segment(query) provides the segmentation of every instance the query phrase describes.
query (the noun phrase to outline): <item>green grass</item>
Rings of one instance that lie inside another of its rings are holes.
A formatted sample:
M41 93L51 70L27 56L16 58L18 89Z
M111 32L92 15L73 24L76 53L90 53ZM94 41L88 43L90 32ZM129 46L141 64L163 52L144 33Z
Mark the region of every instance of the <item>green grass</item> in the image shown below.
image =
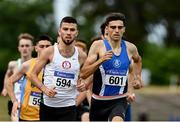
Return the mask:
M8 110L7 105L9 98L10 97L6 97L0 96L0 121L10 121L10 116L8 114Z

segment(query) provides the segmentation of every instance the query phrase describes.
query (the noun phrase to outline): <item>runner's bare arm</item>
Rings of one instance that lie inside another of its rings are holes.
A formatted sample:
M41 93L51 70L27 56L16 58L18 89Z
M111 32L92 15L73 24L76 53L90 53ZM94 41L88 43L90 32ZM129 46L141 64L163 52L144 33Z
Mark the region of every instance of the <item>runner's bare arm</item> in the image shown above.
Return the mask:
M5 96L7 95L6 84L9 77L13 74L13 70L16 64L16 61L11 61L8 63L8 67L4 77L4 82L3 89L1 93L4 97Z
M128 81L127 79L128 83L128 92L134 93L132 92L134 92L133 85L132 85L135 78L134 77L133 64L131 64L129 68Z
M140 86L134 87L138 89L142 87L143 86L142 75L141 77L142 67L142 60L140 55L139 54L137 49L135 45L132 45L131 50L133 62L133 71L135 75L133 76L135 76L135 80L139 81L140 82Z
M28 65L27 64L29 61L25 62L24 62L20 68L21 69L19 69L12 74L8 79L6 84L6 88L9 95L12 101L12 102L17 101L17 100L14 93L13 88L14 90L14 85L13 84L19 80L20 80L20 78L24 75L28 68Z
M103 62L107 60L111 59L113 53L111 52L113 51L110 51L106 52L104 56L103 56L98 59L99 54L99 50L100 46L99 48L101 42L99 41L95 41L92 45L89 51L88 57L87 58L81 70L81 72L80 77L84 79L85 79L94 73Z
M37 58L37 60L32 71L29 75L30 81L35 85L47 95L50 97L54 97L54 96L56 93L57 92L53 89L55 88L50 89L48 88L39 80L38 75L40 72L44 67L47 63L49 61L51 61L53 52L54 50L53 45L52 47L45 49L41 54L39 58Z
M76 100L76 106L80 105L82 102L86 97L86 91L82 92L80 92L77 97Z
M133 64L131 64L129 69L128 80L127 79L128 83L128 87L127 98L128 102L134 102L135 100L135 96L133 84L134 80L134 75L133 68Z
M83 50L78 48L79 54L79 62L82 69L83 63L84 65L86 58L87 60L87 55Z
M32 83L33 81L33 85L34 84L39 88L41 89L42 85L43 85L41 81L39 80L38 75L43 68L49 60L49 56L51 53L52 48L51 50L47 50L45 49L37 59L37 60L33 68L31 73L29 74L28 74L31 81Z

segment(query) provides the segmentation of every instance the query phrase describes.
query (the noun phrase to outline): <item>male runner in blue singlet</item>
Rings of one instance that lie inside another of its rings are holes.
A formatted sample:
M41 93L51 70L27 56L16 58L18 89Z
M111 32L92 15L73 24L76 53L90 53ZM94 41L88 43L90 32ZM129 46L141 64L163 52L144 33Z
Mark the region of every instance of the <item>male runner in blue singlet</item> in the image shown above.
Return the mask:
M106 19L106 32L108 33L106 39L102 40L96 41L91 45L89 52L88 57L81 71L80 78L85 79L94 74L93 90L92 91L93 93L91 102L90 115L90 121L123 121L125 118L125 113L129 102L133 102L135 99L132 83L133 85L134 78L133 74L128 76L133 71L130 65L133 60L134 66L135 64L136 69L135 73L138 78L139 82L141 82L141 59L138 53L137 49L135 45L122 39L122 37L125 31L125 16L120 13L111 13ZM84 85L88 84L83 82L77 87L81 90L83 89L83 83Z

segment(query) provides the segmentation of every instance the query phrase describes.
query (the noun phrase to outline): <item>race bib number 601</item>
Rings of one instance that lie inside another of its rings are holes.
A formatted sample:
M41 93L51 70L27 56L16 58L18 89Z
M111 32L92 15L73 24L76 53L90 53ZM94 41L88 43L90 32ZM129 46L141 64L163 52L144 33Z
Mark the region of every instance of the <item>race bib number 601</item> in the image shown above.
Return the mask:
M126 84L127 76L123 76L111 75L106 75L105 82L106 85L119 86L125 86Z

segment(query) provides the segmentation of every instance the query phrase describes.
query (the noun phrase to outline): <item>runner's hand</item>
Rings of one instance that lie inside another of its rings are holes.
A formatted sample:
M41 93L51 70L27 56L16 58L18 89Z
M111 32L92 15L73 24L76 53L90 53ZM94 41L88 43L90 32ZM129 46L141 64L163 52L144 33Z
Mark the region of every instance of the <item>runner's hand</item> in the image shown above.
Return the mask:
M87 86L84 80L83 82L81 78L77 81L77 86L76 87L79 92L82 92L87 90Z
M7 91L4 87L1 93L2 96L7 96Z
M128 93L127 97L127 101L130 102L130 103L135 101L135 93Z
M113 55L113 51L111 50L109 51L107 51L104 56L101 57L102 62L104 62L111 59Z
M132 83L134 89L139 89L143 87L143 83L142 85L143 82L140 76L137 76L136 78Z
M42 88L43 93L50 97L54 97L57 93L55 89L56 87L51 88L47 88L47 87L43 85Z

